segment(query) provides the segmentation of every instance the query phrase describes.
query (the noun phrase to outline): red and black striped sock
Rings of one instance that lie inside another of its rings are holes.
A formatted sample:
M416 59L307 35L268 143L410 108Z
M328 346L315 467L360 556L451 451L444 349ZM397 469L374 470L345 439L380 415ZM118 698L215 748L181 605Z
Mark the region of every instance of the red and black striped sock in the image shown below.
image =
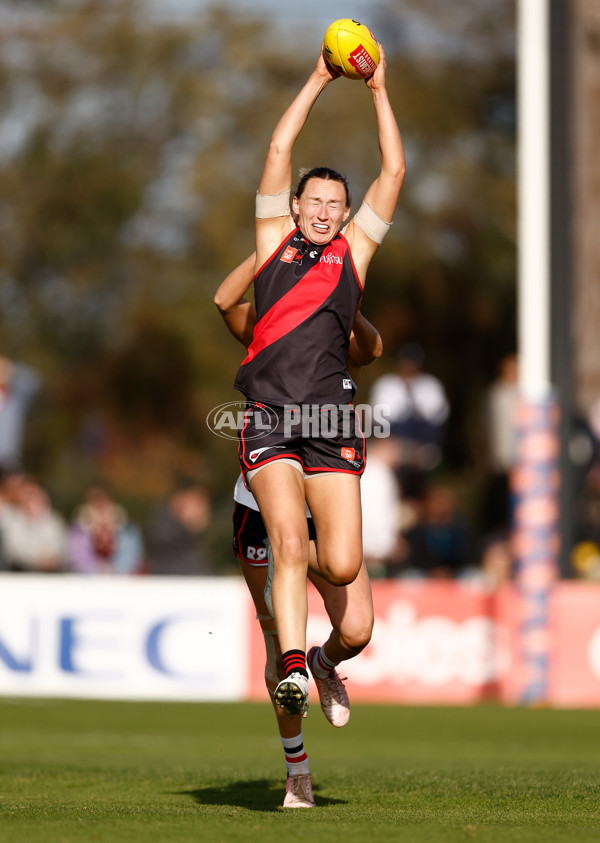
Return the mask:
M299 673L308 679L308 674L306 664L306 656L305 651L292 649L285 652L282 656L283 665L286 677L293 673Z

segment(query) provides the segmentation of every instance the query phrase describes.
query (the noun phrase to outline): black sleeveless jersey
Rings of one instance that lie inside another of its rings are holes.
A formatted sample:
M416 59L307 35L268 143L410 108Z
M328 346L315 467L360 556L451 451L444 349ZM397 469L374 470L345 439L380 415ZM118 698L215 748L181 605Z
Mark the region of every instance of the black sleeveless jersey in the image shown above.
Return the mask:
M347 241L340 233L326 245L314 245L296 228L259 270L254 280L257 320L251 345L235 379L235 386L251 400L278 406L293 404L345 404L353 399L355 388L346 367L349 339L362 290Z

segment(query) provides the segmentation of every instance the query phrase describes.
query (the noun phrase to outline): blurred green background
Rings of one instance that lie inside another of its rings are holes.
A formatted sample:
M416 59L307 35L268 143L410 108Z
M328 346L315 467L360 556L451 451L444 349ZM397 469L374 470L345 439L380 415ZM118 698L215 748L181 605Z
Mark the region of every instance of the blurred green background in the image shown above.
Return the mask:
M209 486L214 508L209 538L212 556L223 572L235 571L230 549L231 496L238 469L235 443L217 437L206 427L206 414L219 403L240 398L232 384L243 350L228 334L211 300L222 278L253 249L253 202L269 138L277 119L315 64L324 18L306 13L287 26L285 16L236 10L236 4L204 4L192 14L170 14L176 2L3 2L0 38L0 354L35 367L44 383L28 420L25 465L47 487L56 506L68 517L91 481L105 482L140 522L177 479L188 478ZM463 0L459 9L440 0L384 2L371 5L363 18L387 49L389 91L406 147L407 173L392 231L371 267L362 309L383 335L385 356L363 374L357 401L366 401L372 380L392 368L395 351L409 339L424 345L427 368L444 382L451 407L440 472L460 489L468 513L482 483L481 401L502 356L515 347L516 252L514 3L510 0ZM297 145L294 166L332 165L349 176L356 210L379 165L373 107L363 84L340 79L321 97Z

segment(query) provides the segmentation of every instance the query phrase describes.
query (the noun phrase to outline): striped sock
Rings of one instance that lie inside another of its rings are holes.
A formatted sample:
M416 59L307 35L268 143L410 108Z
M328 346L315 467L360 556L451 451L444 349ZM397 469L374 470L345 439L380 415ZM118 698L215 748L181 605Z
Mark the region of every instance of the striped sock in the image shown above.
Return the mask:
M313 658L311 669L314 675L321 679L326 678L336 666L336 664L330 661L324 653L324 648L320 646L317 650Z
M310 773L308 757L304 749L302 731L298 736L290 738L281 737L281 740L285 755L285 762L288 775L306 774Z
M304 651L300 650L289 650L282 654L282 661L286 677L293 673L299 673L308 678L308 673L306 667L306 656Z

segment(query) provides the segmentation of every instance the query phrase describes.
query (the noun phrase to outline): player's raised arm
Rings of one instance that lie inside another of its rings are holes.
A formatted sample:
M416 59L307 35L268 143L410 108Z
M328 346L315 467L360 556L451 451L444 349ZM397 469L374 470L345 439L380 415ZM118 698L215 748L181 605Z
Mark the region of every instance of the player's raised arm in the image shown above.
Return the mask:
M292 150L314 104L325 87L338 76L336 72L325 62L322 50L315 68L302 88L280 119L272 135L257 196L256 233L257 257L257 267L262 265L294 225L290 214L289 197L292 181Z
M236 339L246 347L251 344L256 318L256 311L254 305L244 297L253 282L254 275L255 255L254 253L234 269L223 281L215 294L214 301L230 332Z
M386 62L383 47L379 43L380 61L374 73L366 82L371 92L375 109L381 162L381 168L378 176L369 188L364 198L363 206L348 226L346 235L350 241L357 270L363 282L369 262L382 240L392 220L405 174L405 157L399 128L388 97L385 78Z

